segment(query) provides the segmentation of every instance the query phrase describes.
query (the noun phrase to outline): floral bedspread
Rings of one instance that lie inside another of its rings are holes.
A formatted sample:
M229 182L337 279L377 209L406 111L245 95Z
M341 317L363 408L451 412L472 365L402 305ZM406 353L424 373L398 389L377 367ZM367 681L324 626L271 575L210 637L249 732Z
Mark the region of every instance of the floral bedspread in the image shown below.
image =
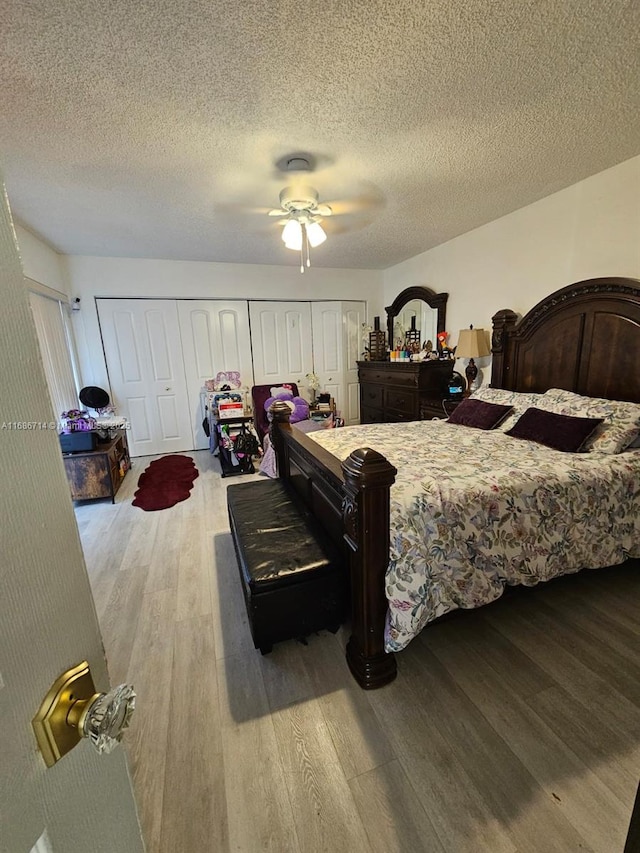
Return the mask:
M386 593L389 603L385 636L386 651L402 650L430 620L457 608L473 608L497 599L507 584L531 586L560 574L618 564L630 557L640 558L640 449L615 455L563 453L495 431L488 432L438 421L365 425L315 433L309 436L343 461L358 446L379 450L399 471L391 492L390 531L390 562L386 577Z

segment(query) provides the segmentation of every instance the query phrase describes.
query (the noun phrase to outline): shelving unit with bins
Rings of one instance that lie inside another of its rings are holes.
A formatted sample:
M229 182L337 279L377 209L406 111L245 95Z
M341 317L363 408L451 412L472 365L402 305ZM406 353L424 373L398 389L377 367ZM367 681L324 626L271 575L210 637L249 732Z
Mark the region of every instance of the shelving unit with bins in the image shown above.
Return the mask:
M255 468L251 456L236 457L238 461L234 463L234 457L231 451L224 446L222 436L222 427L227 426L232 436L254 421L252 416L247 415L224 419L219 419L212 416L210 420L210 427L216 430L218 455L220 463L222 477L255 473Z

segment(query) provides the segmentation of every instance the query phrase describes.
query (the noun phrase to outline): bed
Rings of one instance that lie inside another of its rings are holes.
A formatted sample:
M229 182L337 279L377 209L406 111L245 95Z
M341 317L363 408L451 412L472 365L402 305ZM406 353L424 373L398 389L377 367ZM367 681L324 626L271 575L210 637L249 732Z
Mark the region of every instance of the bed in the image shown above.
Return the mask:
M352 619L346 658L355 680L365 689L378 688L395 678L396 655L427 623L452 610L475 607L496 599L509 584L533 585L559 574L617 564L640 556L640 449L614 453L564 453L508 435L504 428L484 431L437 421L346 428L306 436L288 426L287 412L274 410L272 436L281 475L347 556L351 571ZM588 397L640 403L640 283L632 279L602 278L575 283L550 295L519 320L511 310L500 310L493 318L491 388L517 399L548 400L543 409L572 400L571 392Z

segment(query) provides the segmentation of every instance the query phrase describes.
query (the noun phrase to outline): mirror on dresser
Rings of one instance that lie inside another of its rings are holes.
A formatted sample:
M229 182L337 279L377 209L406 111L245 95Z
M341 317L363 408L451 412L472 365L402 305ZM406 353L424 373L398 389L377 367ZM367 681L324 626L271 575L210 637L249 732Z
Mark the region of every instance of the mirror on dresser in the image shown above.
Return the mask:
M390 340L392 346L402 348L405 342L405 335L407 330L418 330L421 347L426 341L431 341L432 347L436 349L437 321L437 310L432 308L426 303L414 299L407 303L393 320L393 334Z
M403 290L386 309L387 315L387 328L389 345L392 349L399 343L402 348L404 332L412 328L412 318L414 318L415 328L419 330L421 344L430 339L435 350L437 344L436 337L438 332L445 330L446 326L446 305L449 293L437 293L426 287L415 286Z
M360 407L361 423L401 422L422 419L447 417L449 413L444 403L447 397L454 364L454 359L419 361L358 361L358 373L360 385ZM411 317L415 317L415 328L419 330L421 343L430 339L435 349L437 332L445 330L447 293L434 293L429 288L413 287L403 291L386 310L388 321L387 325L390 344L394 345L394 330L399 319L405 331L411 328Z

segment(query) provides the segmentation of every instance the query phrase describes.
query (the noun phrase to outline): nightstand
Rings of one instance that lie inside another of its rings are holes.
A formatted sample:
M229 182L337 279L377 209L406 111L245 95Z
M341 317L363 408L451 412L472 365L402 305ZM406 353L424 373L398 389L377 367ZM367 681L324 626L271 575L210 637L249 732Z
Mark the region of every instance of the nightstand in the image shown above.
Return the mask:
M333 415L335 418L336 412L336 406L334 398L330 398L330 403L318 405L317 402L310 404L309 409L309 417L313 420L323 420Z
M449 417L459 404L463 398L444 398L440 400L423 400L420 407L420 420L445 419Z
M442 407L448 418L457 407L461 403L464 398L461 396L454 398L447 398L443 399L442 403Z

